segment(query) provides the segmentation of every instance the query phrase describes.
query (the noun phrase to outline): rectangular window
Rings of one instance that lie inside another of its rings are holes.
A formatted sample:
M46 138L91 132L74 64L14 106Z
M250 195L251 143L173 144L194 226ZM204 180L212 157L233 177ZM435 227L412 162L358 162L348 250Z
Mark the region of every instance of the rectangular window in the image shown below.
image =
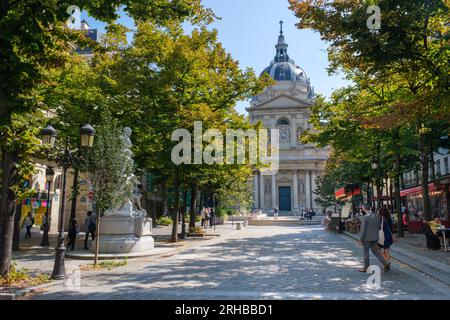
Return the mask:
M441 163L441 159L437 159L436 162L436 173L439 177L441 174L441 166L440 168Z
M449 163L448 159L449 160L448 156L444 158L445 173L443 174L448 174L450 173L449 168Z

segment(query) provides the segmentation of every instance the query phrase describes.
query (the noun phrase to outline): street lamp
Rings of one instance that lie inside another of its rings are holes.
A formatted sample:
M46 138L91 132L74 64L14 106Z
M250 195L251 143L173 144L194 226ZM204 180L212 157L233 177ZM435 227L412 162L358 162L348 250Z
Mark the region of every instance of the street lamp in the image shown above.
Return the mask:
M377 170L379 167L379 165L378 160L374 159L371 164L373 170Z
M81 127L79 131L81 142L81 147L89 149L92 148L95 134L95 129L91 126L88 124L86 124Z
M377 200L377 205L378 209L381 207L382 203L381 199L382 195L381 183L380 178L381 180L381 143L377 142L376 146L377 148L378 158L372 160L372 169L377 172L376 173L376 178Z
M50 125L43 129L42 134L42 143L45 145L51 146L49 147L51 148L55 147L54 146L57 134L56 130Z
M52 271L51 279L56 280L61 280L66 278L65 269L65 251L66 249L64 243L64 219L67 173L68 169L75 160L81 160L81 156L77 154L77 151L70 151L69 148L68 141L66 138L65 148L63 154L56 157L56 162L63 168L62 181L61 204L58 228L58 241L57 245L53 273ZM92 147L95 133L95 130L90 125L86 124L81 127L79 131L81 141L80 145L83 149L87 150ZM49 126L43 130L42 134L43 142L53 147L56 136L56 130Z
M51 183L53 182L55 173L52 167L48 166L46 170L46 179L48 184L47 193L47 205L45 215L45 221L43 225L43 236L41 242L41 246L48 247L49 245L49 239L48 235L50 223L49 225L49 213L50 201Z
M152 219L153 217L152 226L155 227L156 227L156 209L157 197L158 187L154 186L153 189L154 197L154 201Z

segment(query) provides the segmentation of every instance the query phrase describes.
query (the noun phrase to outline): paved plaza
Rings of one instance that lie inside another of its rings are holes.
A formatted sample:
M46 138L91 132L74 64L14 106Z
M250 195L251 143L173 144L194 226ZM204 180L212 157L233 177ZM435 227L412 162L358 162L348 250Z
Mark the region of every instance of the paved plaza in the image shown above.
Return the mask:
M368 274L359 273L361 250L357 243L346 236L326 233L318 226L289 227L285 226L271 226L267 227L252 227L229 232L220 237L205 241L201 241L175 255L151 261L140 260L130 261L127 266L116 268L110 271L82 271L80 287L67 286L60 283L50 287L40 294L34 296L34 299L189 299L195 300L214 299L450 299L450 287L402 264L394 261L391 273L381 273L381 286L378 290L367 285ZM379 263L372 257L372 263Z

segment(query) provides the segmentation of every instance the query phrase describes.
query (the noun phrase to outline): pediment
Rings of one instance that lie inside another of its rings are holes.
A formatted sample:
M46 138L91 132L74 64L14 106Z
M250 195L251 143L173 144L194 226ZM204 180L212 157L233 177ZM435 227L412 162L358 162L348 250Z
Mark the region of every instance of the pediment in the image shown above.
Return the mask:
M297 98L284 94L278 95L266 101L265 101L258 105L247 108L248 111L252 111L272 109L280 109L303 108L309 108L312 106L312 102L307 101Z

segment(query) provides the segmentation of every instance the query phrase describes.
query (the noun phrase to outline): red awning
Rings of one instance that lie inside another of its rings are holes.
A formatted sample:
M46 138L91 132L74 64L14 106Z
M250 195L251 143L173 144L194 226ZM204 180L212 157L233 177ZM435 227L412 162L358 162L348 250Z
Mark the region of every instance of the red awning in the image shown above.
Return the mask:
M347 192L346 193L345 188L338 189L340 190L335 191L335 198L338 199L347 198L351 198L352 196L359 195L361 194L361 190L360 188L356 188L351 191Z
M421 194L422 192L422 186L418 186L418 187L411 188L403 190L400 191L400 196L402 197L413 194ZM428 186L429 191L435 191L436 189L436 187L434 183L430 183Z
M335 192L335 196L336 198L340 198L344 196L346 196L345 188L342 188L340 189Z

